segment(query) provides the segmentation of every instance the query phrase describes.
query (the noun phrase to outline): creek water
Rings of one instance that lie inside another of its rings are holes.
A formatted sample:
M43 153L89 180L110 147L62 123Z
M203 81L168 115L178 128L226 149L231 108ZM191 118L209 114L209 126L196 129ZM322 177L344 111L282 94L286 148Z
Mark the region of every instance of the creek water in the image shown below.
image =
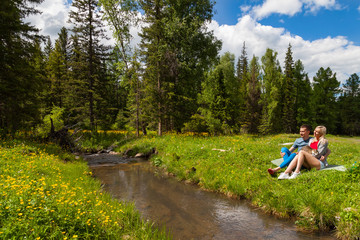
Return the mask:
M195 186L182 183L171 177L158 173L147 161L130 161L122 159L116 161L114 156L103 156L90 157L89 164L95 177L101 180L105 189L115 198L125 201L132 201L144 218L153 221L157 226L166 228L175 239L198 239L202 240L213 239L303 239L336 239L327 233L314 233L310 234L297 231L293 221L280 219L268 215L257 209L253 208L245 201L230 199L220 194L204 191Z

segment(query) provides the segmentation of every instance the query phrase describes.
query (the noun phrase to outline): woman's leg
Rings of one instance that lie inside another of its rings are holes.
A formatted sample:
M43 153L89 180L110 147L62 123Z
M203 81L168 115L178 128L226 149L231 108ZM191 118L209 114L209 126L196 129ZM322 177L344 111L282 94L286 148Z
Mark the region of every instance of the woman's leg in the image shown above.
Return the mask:
M317 159L309 153L304 151L300 151L300 152L298 155L298 159L296 168L295 172L298 173L299 173L302 166L303 165L308 168L315 168L318 170L319 170L321 166L319 160Z

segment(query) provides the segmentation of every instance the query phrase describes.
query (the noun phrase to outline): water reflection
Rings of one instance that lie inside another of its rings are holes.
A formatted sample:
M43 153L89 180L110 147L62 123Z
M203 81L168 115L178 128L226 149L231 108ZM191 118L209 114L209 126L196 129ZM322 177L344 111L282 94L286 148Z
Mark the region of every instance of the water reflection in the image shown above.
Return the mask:
M294 223L288 220L283 220L274 218L254 209L250 208L246 202L229 199L219 194L203 191L196 187L177 182L175 179L165 177L160 175L156 176L150 166L146 161L141 163L123 164L119 164L115 166L98 166L92 168L93 174L105 184L105 189L118 199L134 202L137 208L145 218L150 219L160 225L165 225L167 229L171 232L175 239L271 239L334 239L331 236L319 233L315 234L307 234L296 231Z

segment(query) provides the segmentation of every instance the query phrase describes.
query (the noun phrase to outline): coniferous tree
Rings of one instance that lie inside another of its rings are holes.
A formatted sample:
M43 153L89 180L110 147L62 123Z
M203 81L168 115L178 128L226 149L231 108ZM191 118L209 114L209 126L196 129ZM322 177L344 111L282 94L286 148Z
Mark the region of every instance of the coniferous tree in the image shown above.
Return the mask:
M196 97L200 90L201 81L205 70L209 68L217 55L220 45L211 32L206 31L204 22L211 20L213 4L209 1L183 1L173 0L169 1L161 0L143 0L139 3L145 13L145 22L148 24L142 30L141 36L142 38L141 48L146 68L143 76L145 97L144 102L147 106L144 110L147 114L153 127L155 122L160 136L164 130L175 130L179 131L184 124L196 110Z
M144 110L148 116L148 118L154 120L149 124L157 124L158 135L162 135L163 129L165 97L166 91L164 84L164 78L161 74L162 63L164 63L164 53L167 47L164 40L164 26L163 22L164 18L164 12L165 4L163 0L158 1L144 0L139 2L145 13L145 22L149 25L143 28L141 34L141 43L140 48L143 50L141 54L143 55L146 65L146 69L144 73L144 84L146 95L143 102L147 105Z
M239 102L239 96L238 92L239 86L239 81L237 81L235 74L235 59L234 55L227 52L221 57L220 62L213 71L211 71L202 85L203 90L200 96L199 101L201 105L200 109L203 116L205 116L209 129L213 133L217 133L221 132L226 133L237 131L238 128L236 120L238 116Z
M95 117L97 114L95 110L96 101L101 101L100 96L97 90L101 89L101 84L100 80L105 78L98 76L99 73L103 72L101 68L105 65L101 64L105 57L104 52L106 51L107 47L102 44L101 40L106 39L105 32L103 23L101 19L101 12L97 0L74 0L71 5L76 9L69 12L69 21L74 24L74 28L72 30L77 36L81 52L80 56L82 67L83 73L77 77L86 82L88 115L89 125L91 129L95 129Z
M339 100L339 109L340 113L339 120L339 127L343 133L351 135L360 135L360 80L358 75L355 73L348 78L346 82L343 86L342 95Z
M262 133L272 133L281 132L283 129L282 121L281 94L281 89L283 78L280 65L277 59L277 52L275 52L271 49L267 49L266 54L262 57L263 81L263 90L261 98L262 110L262 115L261 122L258 130Z
M38 30L29 24L23 22L23 18L31 14L35 14L39 13L31 4L41 3L43 0L21 0L17 1L9 0L3 0L0 5L0 76L0 132L10 132L14 133L17 129L32 127L39 115L37 110L38 102L37 92L41 89L41 82L35 80L37 73L35 68L37 55L39 50L36 40L38 38L36 34Z
M283 86L281 91L283 96L282 104L283 106L283 119L282 119L284 131L288 133L293 133L296 129L295 103L296 101L295 89L294 72L294 61L292 55L291 45L289 44L285 59L284 78Z
M313 125L314 112L313 107L311 103L313 92L310 81L308 75L304 71L304 67L301 61L297 60L294 65L294 72L295 86L294 90L296 98L295 104L294 108L296 116L296 131L301 125L306 124Z
M321 67L316 74L313 79L313 88L314 94L312 98L312 102L315 112L315 118L314 120L317 125L325 125L330 132L335 131L336 127L337 106L336 101L336 96L339 92L339 88L340 82L336 78L336 73L333 74L332 70L329 68L325 69Z
M244 41L241 55L238 60L237 67L237 78L239 82L239 109L238 109L240 117L239 119L240 125L244 125L245 128L247 124L247 105L246 105L248 94L249 91L248 86L251 80L249 78L249 69L247 55L245 43Z
M47 73L49 78L50 84L50 88L48 94L48 98L50 102L48 106L47 105L49 113L53 106L64 108L65 107L64 102L66 97L72 97L67 91L69 70L68 67L69 67L68 40L68 36L66 28L62 28L58 38L55 42L55 48L50 52L47 67Z
M248 75L249 83L248 81L246 100L245 104L246 108L245 115L245 121L244 128L246 132L253 133L257 133L261 118L262 108L260 104L261 97L260 68L257 58L254 55L250 63L250 67Z

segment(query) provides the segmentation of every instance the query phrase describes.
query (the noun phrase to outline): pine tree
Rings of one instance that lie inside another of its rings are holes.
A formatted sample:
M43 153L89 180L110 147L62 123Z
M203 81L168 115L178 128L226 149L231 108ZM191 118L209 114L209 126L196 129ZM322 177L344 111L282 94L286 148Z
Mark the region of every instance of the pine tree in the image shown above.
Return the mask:
M248 86L250 81L249 76L249 69L247 55L245 43L244 41L241 55L238 60L237 67L237 78L239 82L239 109L238 109L240 117L239 119L240 125L247 125L247 114L246 110L247 108L246 104L249 90L248 91Z
M95 109L96 101L101 101L97 92L101 86L99 73L103 71L99 68L103 67L102 60L105 58L104 53L107 48L100 42L107 37L104 35L104 29L97 0L73 0L72 5L77 11L72 10L69 14L69 22L73 23L74 27L72 30L77 36L81 52L80 56L83 72L78 78L82 80L86 80L87 100L89 124L90 128L94 129L96 124L95 119L96 114Z
M283 78L280 65L277 59L277 53L270 49L267 49L266 54L262 57L263 81L263 89L261 98L261 102L263 109L259 131L262 133L271 133L282 132L283 128L282 122L281 89Z
M336 78L336 73L333 74L330 68L325 69L321 67L316 74L313 79L313 86L314 94L312 98L312 103L315 110L315 123L318 125L325 125L330 132L335 131L336 127L337 106L336 101L336 96L339 92L339 88L340 82Z
M250 69L248 75L249 82L247 88L248 89L247 93L245 107L246 105L245 117L245 121L244 128L246 132L253 133L258 133L258 128L260 124L262 109L260 102L261 98L260 67L257 59L254 55L250 63Z
M145 21L147 26L143 28L141 33L142 41L141 45L142 53L146 67L144 75L144 91L146 94L144 102L148 106L144 109L147 113L153 127L156 123L159 136L165 130L175 130L180 131L183 125L197 109L196 102L196 98L200 90L204 72L209 68L217 55L220 45L211 32L207 32L204 27L204 23L211 20L213 4L209 1L194 0L190 1L185 1L173 0L169 1L161 0L142 0L139 4L145 12Z
M202 85L203 90L200 96L199 101L201 105L200 109L203 116L205 116L210 131L215 134L220 132L225 133L230 133L236 131L239 129L237 121L239 112L239 96L238 92L239 88L239 82L235 75L235 59L234 55L227 52L221 57L220 62L213 71L211 71Z
M296 97L295 92L294 69L294 63L292 55L291 45L289 44L285 59L284 80L282 90L283 99L282 103L283 107L283 119L282 119L284 131L288 133L292 133L297 130L296 126L295 107Z
M295 86L294 90L296 98L294 109L295 109L296 119L296 129L299 129L301 125L306 124L313 126L313 119L315 115L313 107L311 101L313 95L313 91L311 85L308 75L304 71L304 67L301 61L297 60L294 65L294 72Z
M47 65L47 71L49 78L50 84L50 88L48 93L48 97L50 100L48 107L50 111L53 106L63 108L66 95L71 98L66 91L68 84L69 67L68 40L67 30L63 27L61 31L58 35L58 39L55 42L55 48L50 52L49 59Z
M39 13L35 8L31 7L31 4L41 3L41 0L30 0L26 1L22 0L17 1L7 0L3 0L0 5L0 76L0 132L14 132L19 129L32 127L35 123L39 115L37 93L41 87L41 81L37 81L36 61L39 51L37 40L38 38L37 34L38 30L29 24L23 22L23 18L31 14L35 14Z
M351 135L360 135L360 80L358 75L355 73L348 78L346 82L343 86L342 95L339 99L339 108L340 112L339 121L339 127L343 133Z

